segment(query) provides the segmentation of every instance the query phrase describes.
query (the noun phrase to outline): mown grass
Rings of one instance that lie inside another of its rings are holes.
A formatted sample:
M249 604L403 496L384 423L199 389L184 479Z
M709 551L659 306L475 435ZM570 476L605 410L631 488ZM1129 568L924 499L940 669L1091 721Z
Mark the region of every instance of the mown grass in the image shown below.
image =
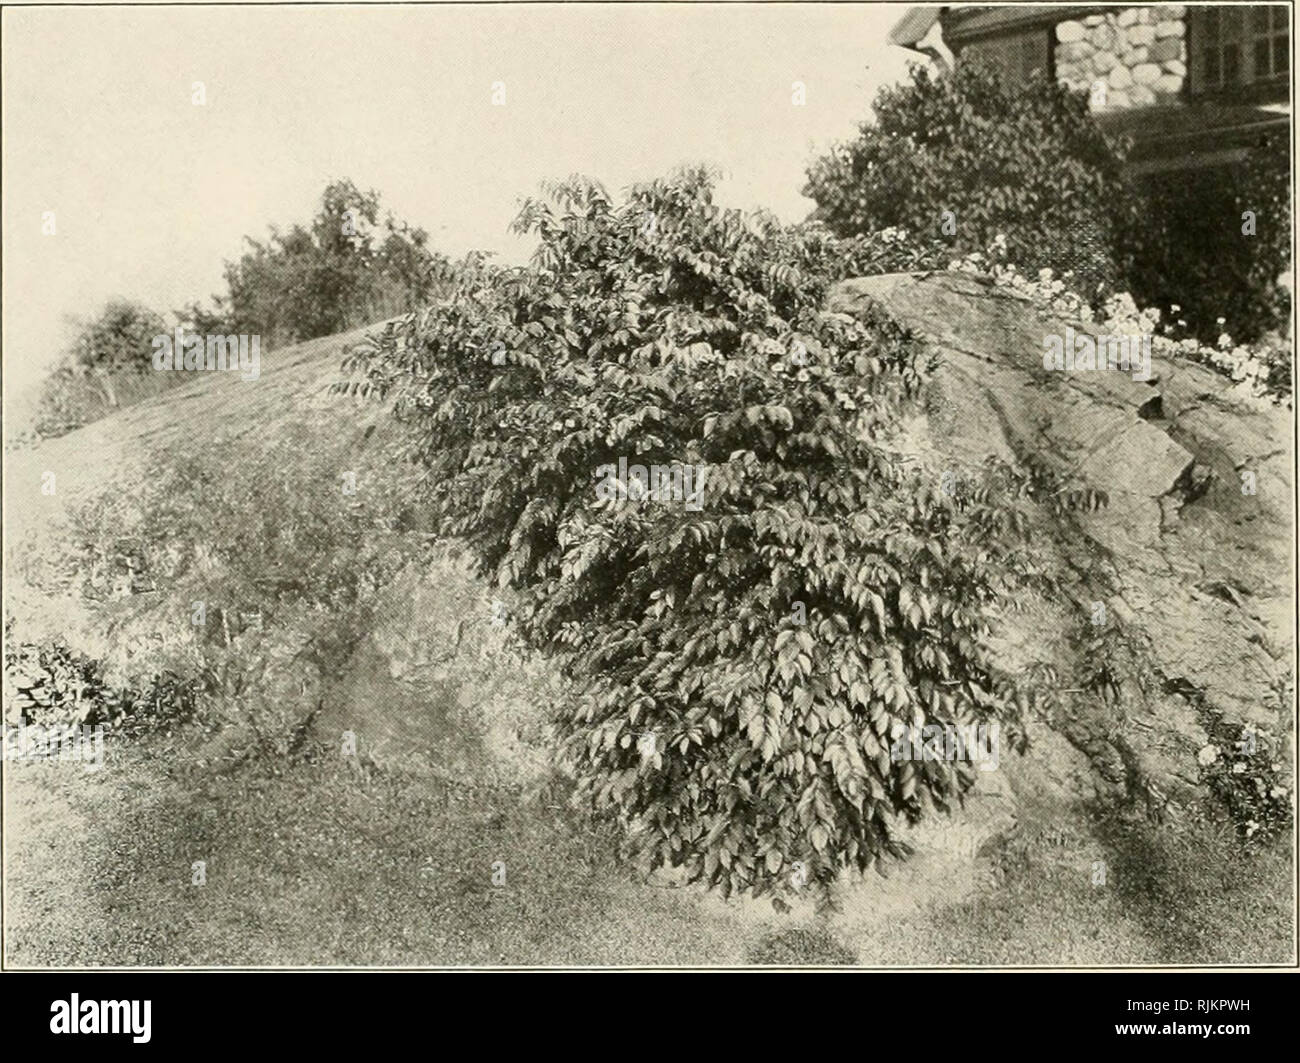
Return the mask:
M863 965L1182 964L1288 962L1291 948L1290 900L1279 888L1291 866L1284 848L1244 854L1227 832L1213 838L1116 818L1097 822L1087 855L1033 852L1005 861L993 886L969 898L874 922L853 932L773 918L760 925L729 919L690 891L658 889L635 881L618 868L613 837L574 819L557 796L525 801L517 790L378 772L325 753L288 760L253 759L225 772L197 761L193 736L184 731L168 740L142 740L110 748L104 769L92 774L61 764L19 764L8 773L8 962L17 966L104 965ZM1092 860L1097 855L1108 864L1105 885L1093 881ZM204 861L206 884L193 885L194 861ZM504 864L505 883L492 883L497 862Z
M104 769L92 775L54 765L23 765L12 774L8 961L18 965L536 965L699 964L739 959L722 925L710 925L658 890L637 901L626 875L618 872L610 836L585 829L547 799L524 803L516 791L362 772L340 757L281 763L255 762L223 775L188 764L179 746L112 751ZM205 885L193 885L195 861L204 861ZM504 882L492 880L504 864Z

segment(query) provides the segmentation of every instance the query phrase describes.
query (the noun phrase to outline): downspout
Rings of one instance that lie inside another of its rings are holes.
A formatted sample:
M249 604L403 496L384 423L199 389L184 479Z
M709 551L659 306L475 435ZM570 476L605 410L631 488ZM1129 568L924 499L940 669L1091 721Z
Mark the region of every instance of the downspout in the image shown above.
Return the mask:
M925 36L914 45L914 50L926 55L936 64L940 72L944 74L950 73L955 68L955 55L947 45L943 37L941 19L937 19Z

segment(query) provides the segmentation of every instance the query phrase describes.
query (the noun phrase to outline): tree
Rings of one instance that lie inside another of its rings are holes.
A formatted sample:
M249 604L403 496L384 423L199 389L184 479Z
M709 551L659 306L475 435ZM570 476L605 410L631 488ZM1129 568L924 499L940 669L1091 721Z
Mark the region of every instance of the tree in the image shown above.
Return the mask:
M448 265L445 258L428 250L426 233L388 216L381 221L379 196L373 191L361 193L349 179L331 183L323 192L320 209L308 229L296 224L283 232L274 226L266 243L246 237L249 248L237 262L226 264L227 296L216 299L217 315L224 319L229 332L261 335L270 347L326 335L417 308L435 298Z
M167 325L159 314L139 303L123 299L116 299L109 302L96 318L85 321L72 319L76 332L67 354L67 366L74 374L91 376L98 382L109 405L115 408L118 404L114 377L121 372L139 373L151 368L155 337L168 334Z
M41 387L37 397L33 428L37 437L56 437L101 417L145 394L155 393L170 383L172 375L151 373L155 338L169 333L162 316L142 304L124 299L113 299L93 319L68 318L73 336Z

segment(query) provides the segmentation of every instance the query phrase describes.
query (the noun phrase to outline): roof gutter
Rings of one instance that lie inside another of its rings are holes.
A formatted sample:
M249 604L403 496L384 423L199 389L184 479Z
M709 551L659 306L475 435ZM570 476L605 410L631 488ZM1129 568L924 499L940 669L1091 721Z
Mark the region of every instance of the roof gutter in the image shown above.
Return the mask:
M950 71L954 65L954 55L943 39L941 16L948 9L941 7L911 7L905 16L893 27L887 38L888 43L924 55L935 62L943 72Z

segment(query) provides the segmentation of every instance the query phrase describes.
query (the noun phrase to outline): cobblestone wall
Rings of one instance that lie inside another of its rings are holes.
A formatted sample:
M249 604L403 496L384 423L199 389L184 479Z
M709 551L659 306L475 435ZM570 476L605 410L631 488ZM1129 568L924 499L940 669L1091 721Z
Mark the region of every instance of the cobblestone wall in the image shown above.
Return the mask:
M1181 92L1187 74L1186 9L1180 5L1120 9L1062 22L1055 27L1055 60L1058 79L1074 88L1089 90L1092 110L1112 110L1173 102Z

